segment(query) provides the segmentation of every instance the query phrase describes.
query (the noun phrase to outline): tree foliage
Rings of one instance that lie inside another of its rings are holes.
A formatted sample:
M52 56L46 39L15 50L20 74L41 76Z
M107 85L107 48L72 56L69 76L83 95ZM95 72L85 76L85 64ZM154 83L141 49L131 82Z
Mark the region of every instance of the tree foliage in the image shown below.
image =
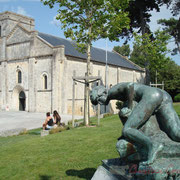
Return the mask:
M172 97L174 100L174 96L180 92L180 66L179 66L173 61L168 61L165 65L165 67L161 69L159 69L159 74L158 79L160 82L164 81L165 87L165 89Z
M56 0L42 0L45 5L49 5L50 8L53 8L55 4L59 5L58 15L56 17L57 20L60 20L66 38L70 38L75 41L80 48L87 47L87 43L91 45L93 41L95 41L99 39L108 37L111 41L115 40L118 41L118 35L122 30L124 28L128 28L129 22L128 13L124 11L128 6L128 0L60 0L62 1Z
M79 51L87 53L87 70L86 75L90 77L90 68L91 50L92 42L97 40L101 38L109 38L110 41L116 40L117 41L119 40L118 36L121 32L123 28L128 28L129 22L128 13L124 11L128 6L129 0L41 0L45 5L49 5L50 8L53 8L55 4L58 4L59 6L58 14L56 19L61 21L62 27L61 27L64 31L66 38L70 38L74 41L77 46ZM90 124L89 123L89 104L88 106L89 98L89 82L88 77L85 84L85 116L84 120L86 125Z
M165 31L170 34L172 38L173 38L176 45L176 48L173 49L173 51L172 55L174 55L178 53L179 52L180 54L180 17L179 20L174 18L169 18L171 19L166 20L168 19L161 19L157 22L163 26L165 27L163 28L164 30Z
M130 53L130 48L128 44L125 44L121 46L115 46L113 49L113 50L122 55L125 56L129 57Z
M170 4L172 0L153 0L149 1L145 0L131 0L127 9L125 10L129 13L130 23L130 29L124 28L122 33L120 35L123 39L126 35L127 39L127 40L133 37L133 32L137 32L142 34L142 35L146 33L150 34L151 32L149 25L148 25L150 21L151 13L152 10L160 11L160 7L165 4Z
M171 0L172 8L171 9L171 13L174 15L172 16L176 16L180 14L180 1L178 0Z
M144 34L143 36L135 34L134 36L135 38L133 49L133 52L131 53L130 60L142 67L144 68L144 67L148 69L150 72L150 80L153 81L154 81L156 72L157 71L164 68L166 64L169 60L170 59L166 57L166 54L169 52L167 48L168 41L170 37L167 33L161 31L157 31L154 36L154 40L152 42L150 35L148 34Z

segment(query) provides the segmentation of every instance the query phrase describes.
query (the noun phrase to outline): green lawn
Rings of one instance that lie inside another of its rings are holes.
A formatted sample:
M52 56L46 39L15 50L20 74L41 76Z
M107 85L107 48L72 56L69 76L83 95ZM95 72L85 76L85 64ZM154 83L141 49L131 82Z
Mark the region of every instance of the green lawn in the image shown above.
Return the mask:
M174 103L174 107L176 111L180 118L180 103Z
M117 115L113 115L113 116L105 118L101 121L101 127L81 127L42 137L38 133L32 132L30 134L18 136L4 138L0 138L0 179L14 179L24 179L43 179L41 180L49 179L53 180L54 179L90 179L96 170L97 167L101 164L101 160L106 159L119 157L115 147L116 145L117 139L121 134L122 125L119 120Z
M52 134L44 137L40 137L39 130L30 131L30 133L25 135L16 136L4 138L0 138L0 180L7 180L13 179L22 180L20 179L27 180L36 179L45 180L51 180L58 179L56 180L66 179L64 180L73 179L90 179L96 170L99 165L101 165L101 160L106 159L114 158L119 157L115 147L116 145L117 139L121 134L122 125L117 115L114 115L101 119L101 127L81 127L61 132L62 133ZM177 103L173 105L180 116L180 103Z

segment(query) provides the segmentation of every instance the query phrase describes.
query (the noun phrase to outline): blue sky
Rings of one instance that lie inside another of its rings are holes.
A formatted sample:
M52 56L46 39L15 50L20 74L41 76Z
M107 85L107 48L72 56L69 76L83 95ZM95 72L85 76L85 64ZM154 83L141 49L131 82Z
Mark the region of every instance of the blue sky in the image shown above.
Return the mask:
M28 16L29 16L35 19L35 30L60 37L65 38L63 32L60 27L60 23L56 20L55 21L55 17L57 13L58 7L51 9L47 6L45 6L39 1L41 0L0 0L0 12L9 11L10 11ZM154 11L152 12L152 16L150 26L153 31L159 28L157 24L156 21L161 18L170 18L171 16L170 12L169 12L165 6L163 7L162 7L160 12L158 13ZM93 46L105 49L106 47L106 40L102 39L93 43ZM121 45L122 45L123 41L121 39L120 42L107 42L108 50L112 50L114 46ZM177 56L171 56L172 59L179 65L180 65L180 55L175 55ZM169 46L169 48L173 48L174 44L172 42ZM132 47L132 42L130 42L130 47Z

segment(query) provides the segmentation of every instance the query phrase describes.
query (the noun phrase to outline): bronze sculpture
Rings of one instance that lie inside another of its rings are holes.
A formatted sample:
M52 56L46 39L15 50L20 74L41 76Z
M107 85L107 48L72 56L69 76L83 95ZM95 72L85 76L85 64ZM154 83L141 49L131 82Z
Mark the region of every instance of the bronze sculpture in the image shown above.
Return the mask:
M167 134L169 138L176 142L180 142L180 121L178 116L173 107L172 100L170 96L166 91L156 88L136 83L132 83L126 82L128 83L119 83L111 88L107 92L104 86L98 86L94 88L91 92L90 97L92 104L97 105L98 103L107 105L110 100L119 100L128 103L127 107L122 111L122 114L128 114L127 119L124 123L123 131L122 133L124 138L130 142L142 145L147 151L148 156L147 160L142 163L144 165L148 165L153 163L156 158L157 153L163 149L163 145L159 143L158 144L154 144L149 137L139 130L149 119L153 115L155 115L160 128L163 131ZM138 103L133 108L132 105L133 100Z

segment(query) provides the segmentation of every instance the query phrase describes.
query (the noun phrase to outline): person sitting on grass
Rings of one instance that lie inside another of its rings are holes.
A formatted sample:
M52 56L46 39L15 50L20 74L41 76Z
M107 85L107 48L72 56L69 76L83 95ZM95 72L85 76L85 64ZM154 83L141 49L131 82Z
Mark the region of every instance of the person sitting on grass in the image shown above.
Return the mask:
M53 122L53 118L50 116L50 112L47 112L46 115L47 117L44 123L43 124L43 130L48 130L53 128L54 123Z
M55 126L60 126L61 124L61 118L59 114L55 109L53 112L54 122Z

